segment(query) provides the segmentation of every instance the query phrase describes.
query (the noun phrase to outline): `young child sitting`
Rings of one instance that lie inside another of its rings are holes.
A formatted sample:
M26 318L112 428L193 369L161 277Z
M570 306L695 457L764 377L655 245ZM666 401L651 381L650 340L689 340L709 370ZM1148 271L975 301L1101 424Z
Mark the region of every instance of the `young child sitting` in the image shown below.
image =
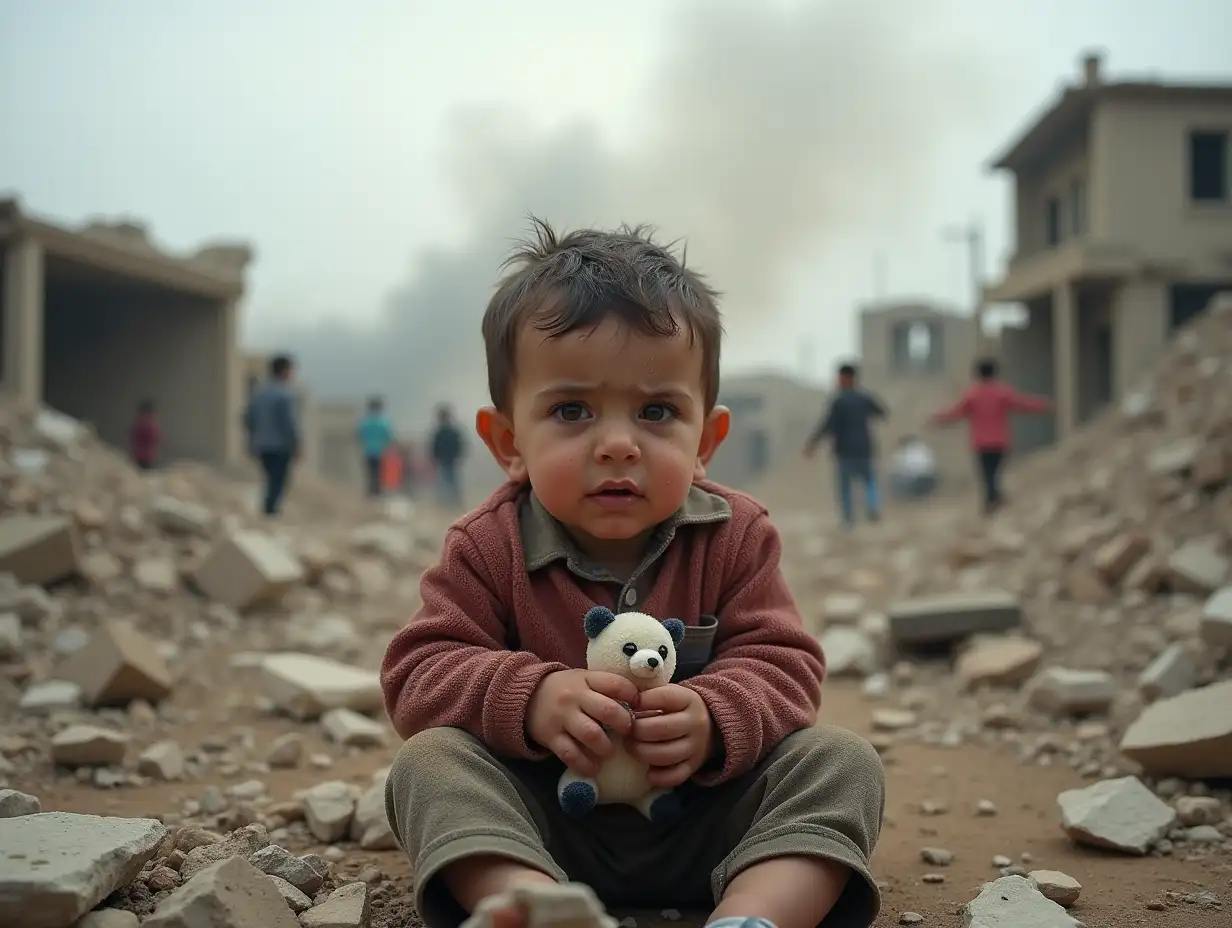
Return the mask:
M477 432L510 479L477 508L450 526L438 564L422 574L422 607L388 647L381 674L388 712L405 741L387 780L387 811L397 839L412 861L415 903L427 928L454 928L481 904L501 928L520 928L527 921L510 892L519 884L564 884L563 892L594 893L607 907L714 907L709 926L868 928L881 904L868 865L884 810L884 772L875 750L855 733L816 724L825 657L803 624L780 569L780 539L764 508L751 497L704 480L705 468L729 430L729 412L716 404L722 326L713 290L639 230L578 231L562 237L538 222L536 240L518 250L482 321L492 405L477 413ZM595 604L681 619L687 627L673 683L641 693L621 676L585 670L584 614ZM677 787L684 812L669 824L655 824L629 805L600 805L578 822L563 813L555 790L564 768L589 776L613 747L605 729L624 734L626 748L652 766L652 786Z

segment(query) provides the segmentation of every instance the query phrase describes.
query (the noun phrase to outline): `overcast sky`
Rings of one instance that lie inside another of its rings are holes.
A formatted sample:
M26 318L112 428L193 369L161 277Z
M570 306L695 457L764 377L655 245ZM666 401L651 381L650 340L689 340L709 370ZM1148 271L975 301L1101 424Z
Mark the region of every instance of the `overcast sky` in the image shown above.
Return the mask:
M291 347L303 360L303 374L322 395L352 396L380 388L412 419L443 394L468 405L482 399L478 321L502 257L530 211L562 224L648 221L689 243L689 256L724 293L728 332L725 371L771 367L819 373L853 349L853 308L874 295L876 254L884 254L886 296L921 295L959 304L970 302L965 252L941 239L942 228L978 216L987 226L989 274L997 274L1009 249L1006 186L985 170L986 161L1077 71L1083 50L1099 48L1111 77L1232 78L1232 5L1225 0L803 0L626 0L618 4L515 0L214 0L194 3L159 0L0 0L0 191L16 192L29 210L73 225L93 215L142 217L162 246L184 250L217 235L249 239L257 253L244 306L246 340L257 347Z

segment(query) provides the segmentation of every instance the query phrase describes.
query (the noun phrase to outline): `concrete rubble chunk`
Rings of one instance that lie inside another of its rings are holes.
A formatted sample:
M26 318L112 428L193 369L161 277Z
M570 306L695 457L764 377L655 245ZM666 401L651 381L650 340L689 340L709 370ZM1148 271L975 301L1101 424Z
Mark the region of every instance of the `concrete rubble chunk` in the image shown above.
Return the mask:
M212 600L241 611L276 603L291 589L304 581L303 565L285 546L268 534L246 530L236 532L218 542L199 566L193 576L194 583L203 594Z
M350 838L366 850L395 850L398 846L389 824L385 806L385 782L383 778L363 793L356 804L354 815L350 827Z
M1168 584L1175 592L1208 597L1227 580L1229 566L1227 558L1223 555L1218 540L1211 538L1200 538L1185 543L1168 558L1166 567Z
M321 719L322 727L330 740L343 746L366 747L376 747L385 743L388 737L388 732L385 726L366 716L347 708L336 708L324 713Z
M35 796L12 789L0 789L0 818L7 818L37 814L42 811L40 800Z
M1077 901L1081 894L1082 886L1076 879L1062 872L1053 870L1037 870L1028 872L1028 878L1035 887L1047 898L1066 908L1072 907Z
M294 652L267 654L261 664L262 683L266 696L279 708L302 720L311 720L334 708L346 708L363 713L375 713L383 710L383 697L377 673L318 656Z
M1078 715L1104 712L1110 707L1117 694L1116 682L1110 674L1104 671L1052 667L1038 673L1028 684L1031 704L1048 713Z
M80 571L81 547L77 527L72 519L61 517L16 515L0 518L0 572L12 573L22 584L36 584L45 586L77 575Z
M138 761L138 774L162 781L174 781L182 778L185 770L185 760L181 748L175 741L168 739L152 744L140 754Z
M307 862L278 845L270 845L253 853L249 859L251 863L267 875L281 878L304 893L312 895L320 888L323 882L323 875L319 873Z
M1232 650L1232 586L1225 586L1211 595L1204 605L1201 618L1200 633L1203 642L1209 646Z
M1136 777L1127 776L1099 782L1087 787L1064 791L1057 796L1064 830L1077 843L1144 856L1160 838L1164 837L1177 820L1177 812L1161 800Z
M470 917L463 924L462 928L494 928L493 910L507 906L511 903L526 913L527 924L533 928L567 928L584 925L590 928L617 928L616 920L605 913L597 897L589 887L579 883L561 884L528 883L517 886L511 892L490 897L479 904ZM665 914L675 912L675 919L680 917L676 910L665 910Z
M168 830L157 820L116 818L61 812L47 812L0 820L0 924L8 928L66 928L115 890L132 882L158 849Z
M312 906L312 901L307 895L293 885L280 877L272 875L266 875L282 897L290 910L298 915Z
M981 637L973 640L968 648L959 655L955 669L961 683L967 690L984 686L1014 687L1024 682L1035 672L1043 653L1043 646L1035 641L1020 637Z
M75 710L82 705L82 690L76 683L60 680L49 680L32 684L24 691L19 703L19 708L22 712L34 715L48 715L56 712Z
M1021 607L1016 597L1005 591L985 591L924 597L895 603L887 612L891 639L898 646L937 644L957 640L981 633L998 633L1018 627L1022 619Z
M270 844L268 831L260 824L250 824L236 830L219 842L199 845L188 852L180 868L180 873L183 880L191 879L214 864L232 858L242 858L246 860L254 854Z
M121 765L127 750L129 735L91 725L73 725L55 734L51 740L51 756L55 764L72 767Z
M356 798L351 786L343 781L334 780L320 783L305 792L302 798L307 825L311 833L324 843L332 843L344 837L349 831L356 806Z
M1197 667L1185 648L1179 644L1173 644L1160 653L1143 671L1139 677L1138 684L1140 693L1149 701L1174 696L1195 686L1197 675Z
M57 677L77 684L88 704L94 706L122 705L138 699L153 704L160 702L172 692L173 678L155 643L140 632L128 621L114 619L104 623L92 637L88 645L65 660L57 669Z
M1126 729L1120 744L1121 754L1142 766L1145 772L1152 775L1203 778L1232 777L1232 680L1207 685L1152 704Z
M138 917L130 911L125 910L108 908L86 913L72 928L138 928L140 923Z
M1132 532L1118 535L1108 541L1098 549L1093 557L1093 566L1104 582L1114 585L1118 584L1140 560L1150 552L1150 540L1144 535Z
M164 495L156 498L152 503L150 511L156 525L168 534L206 536L213 521L209 510L201 506Z
M876 670L880 663L876 644L862 631L851 626L836 625L826 629L820 638L822 649L826 655L828 672L836 676L866 676Z
M1148 456L1146 464L1148 473L1155 477L1169 477L1182 475L1192 468L1203 448L1203 441L1199 438L1186 438L1155 450Z
M862 595L851 593L836 593L825 597L821 607L827 623L848 625L857 623L865 611L865 601Z
M211 864L161 902L153 914L143 922L144 928L265 928L300 928L300 924L270 878L243 858L231 857Z
M367 885L361 882L344 885L333 892L321 903L301 915L300 922L303 928L368 928L371 916L370 902Z
M962 911L963 923L968 928L1081 928L1081 924L1060 905L1044 896L1025 876L1010 875L985 884L976 898L965 905Z

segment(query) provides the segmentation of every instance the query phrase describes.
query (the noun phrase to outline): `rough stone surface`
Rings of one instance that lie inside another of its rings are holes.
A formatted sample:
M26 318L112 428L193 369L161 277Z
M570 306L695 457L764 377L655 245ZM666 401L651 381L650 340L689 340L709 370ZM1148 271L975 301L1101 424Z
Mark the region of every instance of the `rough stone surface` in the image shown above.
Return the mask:
M356 805L356 799L349 784L341 781L327 781L312 788L304 794L303 801L307 823L311 833L324 843L331 843L338 840L348 833Z
M249 610L259 606L277 603L286 593L304 579L303 564L277 540L262 532L247 530L235 533L219 542L201 564L193 577L195 584L208 598L239 610Z
M985 884L976 898L965 905L962 911L963 923L968 928L1079 928L1080 923L1060 905L1044 896L1026 877L1015 875L1001 877L993 882Z
M1107 671L1087 670L1053 667L1039 673L1029 684L1031 702L1043 711L1059 714L1086 714L1106 711L1115 699L1117 690L1114 678Z
M1164 836L1177 820L1176 811L1159 799L1135 777L1128 776L1100 782L1088 787L1063 791L1058 797L1063 827L1068 835L1078 843L1135 854L1146 854L1155 842Z
M336 890L320 904L305 912L300 919L301 928L368 928L370 912L370 902L368 888L364 883L351 883Z
M969 690L982 686L996 686L1011 687L1025 682L1035 670L1043 654L1043 647L1038 642L1019 637L977 638L958 658L955 669L963 686Z
M278 707L300 719L313 719L332 708L347 708L359 712L377 712L383 710L383 699L376 671L363 670L323 657L292 652L267 655L261 666L266 694Z
M61 812L48 812L0 820L0 924L8 928L64 928L86 913L116 889L130 883L153 856L168 832L157 820L112 818Z
M1195 689L1150 705L1128 728L1121 739L1120 750L1125 756L1138 763L1150 774L1196 777L1232 777L1232 680Z
M1076 879L1062 872L1053 870L1033 870L1028 873L1028 878L1035 887L1047 898L1066 908L1072 907L1080 897L1082 886Z
M300 928L298 921L271 879L245 860L237 856L214 862L160 903L154 914L143 923L144 928Z
M1145 699L1151 701L1177 695L1193 687L1197 677L1197 667L1184 646L1180 644L1173 644L1160 653L1143 671L1138 680L1139 690Z
M1021 608L1016 597L1002 591L940 595L903 601L891 606L888 613L890 635L895 644L901 646L932 644L964 638L974 634L1002 632L1017 627L1021 622Z
M1200 632L1203 640L1209 646L1232 650L1232 586L1226 586L1215 592L1205 603L1201 620Z
M104 623L87 644L58 668L56 677L79 685L86 703L94 706L125 704L137 698L155 704L170 694L174 680L154 642L142 634L128 621L113 620Z
M9 818L36 814L42 811L40 800L35 796L11 789L0 789L0 818Z

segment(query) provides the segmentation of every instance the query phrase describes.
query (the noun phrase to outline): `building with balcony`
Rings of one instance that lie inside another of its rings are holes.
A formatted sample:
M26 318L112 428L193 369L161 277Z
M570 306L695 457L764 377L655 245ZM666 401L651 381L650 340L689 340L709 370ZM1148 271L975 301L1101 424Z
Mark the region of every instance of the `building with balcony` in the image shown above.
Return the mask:
M1038 447L1064 437L1109 402L1126 393L1160 354L1174 330L1203 309L1217 291L1232 289L1232 83L1208 84L1105 80L1098 55L1084 58L1080 82L1068 87L995 160L992 168L1013 174L1016 249L1001 279L984 290L987 302L1021 304L1027 323L1002 331L1000 351L1006 376L1021 388L1054 398L1054 416L1022 418L1015 426L1019 448Z

